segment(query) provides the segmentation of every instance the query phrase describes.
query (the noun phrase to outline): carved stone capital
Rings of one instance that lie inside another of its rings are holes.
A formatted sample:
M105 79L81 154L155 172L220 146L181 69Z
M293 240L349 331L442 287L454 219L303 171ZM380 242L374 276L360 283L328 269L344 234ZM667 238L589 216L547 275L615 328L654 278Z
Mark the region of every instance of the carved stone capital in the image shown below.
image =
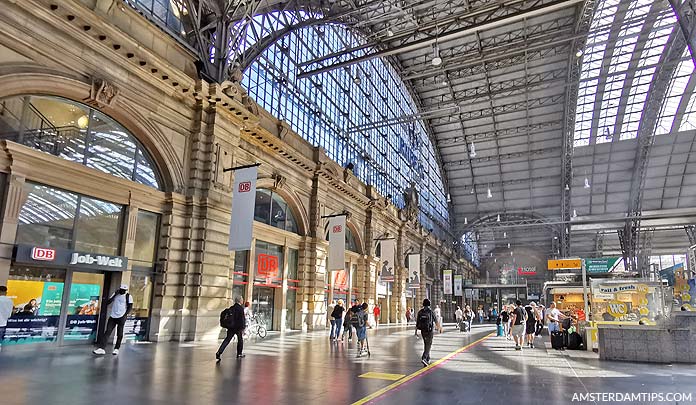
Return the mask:
M281 189L285 186L287 179L286 177L278 173L273 173L271 177L274 181L273 189Z
M85 101L88 103L95 105L100 108L112 106L119 93L119 89L111 83L103 79L94 78L93 77L89 96Z

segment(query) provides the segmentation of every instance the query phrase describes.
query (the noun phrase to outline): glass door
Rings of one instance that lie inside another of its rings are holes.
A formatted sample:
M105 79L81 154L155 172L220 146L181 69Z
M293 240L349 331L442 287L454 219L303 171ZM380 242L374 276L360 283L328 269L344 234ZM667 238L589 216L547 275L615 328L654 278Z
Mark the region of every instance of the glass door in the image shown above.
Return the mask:
M96 341L99 315L102 308L102 293L104 285L104 274L98 273L80 272L74 271L69 284L69 294L65 299L68 305L64 305L66 315L64 323L63 340L63 344L78 343L88 343Z
M274 288L255 286L252 305L253 314L258 316L260 322L265 324L265 325L268 330L273 330L273 321L274 299Z

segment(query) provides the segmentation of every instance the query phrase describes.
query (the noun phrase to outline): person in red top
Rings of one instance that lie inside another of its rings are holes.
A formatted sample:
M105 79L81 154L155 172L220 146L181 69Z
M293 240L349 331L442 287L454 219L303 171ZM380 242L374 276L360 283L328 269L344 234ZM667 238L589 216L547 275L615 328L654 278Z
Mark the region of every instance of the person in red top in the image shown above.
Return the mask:
M379 324L379 322L381 311L378 304L376 306L375 304L373 311L375 322L375 327L376 329Z

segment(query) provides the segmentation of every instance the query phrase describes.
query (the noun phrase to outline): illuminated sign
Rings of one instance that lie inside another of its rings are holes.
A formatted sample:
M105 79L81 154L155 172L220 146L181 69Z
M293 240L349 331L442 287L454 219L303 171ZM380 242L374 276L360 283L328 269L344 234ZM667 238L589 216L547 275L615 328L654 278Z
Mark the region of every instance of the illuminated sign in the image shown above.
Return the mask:
M582 261L578 258L579 259L566 259L548 260L548 270L574 269L581 269L582 265Z
M257 257L257 271L258 275L264 278L278 278L278 267L279 261L277 256L270 255L266 254L259 254Z
M47 248L33 247L31 251L31 258L35 260L42 261L53 261L56 256L56 251L53 249Z

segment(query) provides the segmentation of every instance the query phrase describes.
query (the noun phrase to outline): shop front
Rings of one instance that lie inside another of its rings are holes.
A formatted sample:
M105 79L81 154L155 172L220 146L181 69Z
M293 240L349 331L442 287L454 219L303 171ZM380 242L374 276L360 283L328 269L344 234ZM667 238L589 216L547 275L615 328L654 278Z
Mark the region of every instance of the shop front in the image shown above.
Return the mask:
M6 149L13 153L14 164L22 168L3 174L5 204L17 204L16 229L3 228L3 237L14 241L11 255L2 271L7 279L8 297L13 300L14 306L2 345L36 344L57 345L93 342L105 322L106 309L103 304L120 283L128 284L134 305L126 326L127 338L147 340L155 274L156 249L161 215L132 205L130 199L142 194L159 195L159 177L146 151L130 133L108 116L86 105L57 97L25 95L0 99L3 111L0 122L5 131L2 137ZM159 202L144 205L151 209L160 206Z

